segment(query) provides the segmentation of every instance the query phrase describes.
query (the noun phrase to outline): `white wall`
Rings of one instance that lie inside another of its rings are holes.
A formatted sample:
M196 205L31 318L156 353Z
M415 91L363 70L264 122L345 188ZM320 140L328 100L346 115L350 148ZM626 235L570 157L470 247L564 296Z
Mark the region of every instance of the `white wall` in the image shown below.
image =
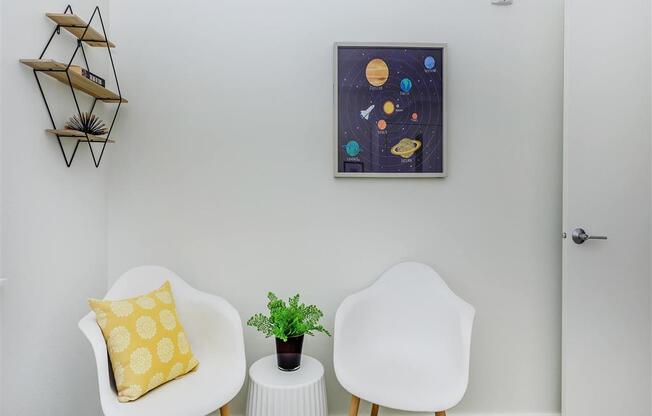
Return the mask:
M2 341L3 327L2 323L3 319L3 301L4 297L3 294L4 278L0 275L0 416L3 416L3 388L2 351L3 339ZM2 116L2 107L3 97L2 93L3 89L2 82L2 66L0 63L0 236L2 236L2 154L2 146L3 138L2 123L3 125ZM0 274L2 272L2 238L0 237ZM2 35L2 31L0 28L0 58L2 55ZM0 22L2 22L2 7L0 4Z
M98 170L93 166L88 149L80 148L71 168L66 168L55 139L46 135L44 129L49 127L49 120L32 72L18 62L18 58L37 58L54 26L43 14L48 11L63 12L67 2L51 0L4 0L1 6L2 67L1 166L3 208L2 213L2 269L0 275L8 279L1 313L4 321L2 373L4 380L2 409L5 415L99 415L99 403L91 350L77 327L77 320L87 312L86 298L103 294L106 287L106 165ZM73 114L74 105L69 91L58 82L42 77L43 84L60 123ZM73 37L62 31L48 57L63 59L69 57L76 45ZM74 2L75 12L88 17L95 3L106 9L107 0ZM100 73L107 63L98 60L95 67Z
M517 0L512 7L494 7L489 1L417 0L405 3L387 0L275 1L197 0L180 5L170 0L111 0L111 25L118 47L115 52L124 68L121 84L129 101L115 135L120 141L109 155L108 266L110 282L130 267L150 262L173 268L198 288L223 295L239 309L244 319L263 308L268 289L287 297L297 291L326 311L326 324L331 327L336 306L348 294L369 285L387 266L412 258L434 265L455 291L477 307L470 386L459 412L558 412L560 407L560 307L562 0ZM332 176L332 43L336 41L449 42L450 176L443 180L335 180ZM331 412L343 414L348 398L332 374L331 340L321 337L307 340L306 351L326 364ZM273 351L273 343L247 328L246 341L249 362ZM242 412L242 394L235 411Z

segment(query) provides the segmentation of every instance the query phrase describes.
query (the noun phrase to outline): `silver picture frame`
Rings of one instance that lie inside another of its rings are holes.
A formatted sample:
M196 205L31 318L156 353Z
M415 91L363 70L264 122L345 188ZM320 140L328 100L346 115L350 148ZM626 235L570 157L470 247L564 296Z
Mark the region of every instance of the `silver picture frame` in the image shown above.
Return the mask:
M448 174L448 136L447 132L448 100L448 85L447 81L448 65L448 60L447 55L448 47L448 43L411 43L357 42L335 42L333 46L333 110L334 114L333 121L333 167L334 177L339 178L445 178ZM442 50L443 64L443 71L442 82L443 90L442 121L442 172L406 173L358 172L339 172L339 153L338 132L339 123L338 116L339 112L338 103L338 91L339 87L338 70L338 50L342 47L364 47L372 48L376 47L403 48L430 48Z

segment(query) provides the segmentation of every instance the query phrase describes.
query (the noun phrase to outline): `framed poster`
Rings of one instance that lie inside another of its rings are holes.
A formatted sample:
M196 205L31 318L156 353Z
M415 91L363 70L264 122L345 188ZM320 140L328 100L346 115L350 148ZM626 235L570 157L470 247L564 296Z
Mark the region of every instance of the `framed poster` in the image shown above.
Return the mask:
M446 177L446 172L446 44L412 44L336 43L334 47L335 132L334 167L336 177Z

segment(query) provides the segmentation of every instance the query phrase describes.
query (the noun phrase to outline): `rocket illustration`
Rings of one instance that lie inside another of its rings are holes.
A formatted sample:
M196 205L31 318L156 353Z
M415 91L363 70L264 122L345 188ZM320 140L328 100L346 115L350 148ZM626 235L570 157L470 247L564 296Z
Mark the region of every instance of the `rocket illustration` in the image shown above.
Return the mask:
M360 111L360 115L362 119L368 120L371 112L375 107L373 104L370 106L365 110Z

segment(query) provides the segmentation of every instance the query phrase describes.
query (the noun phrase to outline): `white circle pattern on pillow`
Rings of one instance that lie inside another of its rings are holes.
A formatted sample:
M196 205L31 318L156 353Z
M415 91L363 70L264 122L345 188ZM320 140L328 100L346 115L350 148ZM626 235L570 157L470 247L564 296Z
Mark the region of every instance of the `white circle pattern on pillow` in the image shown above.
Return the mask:
M148 310L152 309L156 306L156 302L150 297L146 296L142 296L137 299L136 302L141 308Z
M198 362L195 357L192 357L189 361L188 366L186 370L186 372L190 372L192 370L197 366Z
M147 387L148 391L153 389L159 386L165 382L164 374L162 372L158 372L151 378Z
M152 357L150 352L146 347L141 347L132 352L130 359L130 367L134 374L139 375L145 374L151 368L152 362Z
M142 316L137 319L136 324L136 330L139 335L142 339L148 340L154 337L157 331L156 324L155 320L148 316Z
M159 315L160 320L161 324L166 330L170 331L175 329L176 325L176 320L173 313L169 310L165 309L160 312Z
M179 362L175 364L174 365L171 369L168 376L168 380L170 380L174 379L179 376L183 373L183 368L184 368L182 363Z
M120 364L118 363L116 367L114 369L114 376L116 384L117 387L121 387L124 383L124 371L125 373L124 367Z
M179 332L177 338L177 343L179 351L183 356L189 352L189 345L188 341L184 332Z
M129 346L131 337L129 331L123 326L118 326L111 330L109 336L108 344L109 348L112 352L119 353L125 350Z
M108 322L108 317L105 311L100 309L95 312L96 318L96 320L99 326L103 329L105 328Z
M140 385L134 384L135 385L130 385L129 388L125 389L122 393L122 395L130 398L139 397L142 393L142 389Z
M156 297L162 302L166 304L171 304L172 302L172 298L171 294L167 291L156 292Z
M159 358L162 363L167 363L173 358L174 352L174 344L170 338L162 338L157 344L157 354Z
M115 301L117 302L112 302L110 306L113 313L115 316L122 318L129 316L133 311L133 307L131 303L127 301Z

